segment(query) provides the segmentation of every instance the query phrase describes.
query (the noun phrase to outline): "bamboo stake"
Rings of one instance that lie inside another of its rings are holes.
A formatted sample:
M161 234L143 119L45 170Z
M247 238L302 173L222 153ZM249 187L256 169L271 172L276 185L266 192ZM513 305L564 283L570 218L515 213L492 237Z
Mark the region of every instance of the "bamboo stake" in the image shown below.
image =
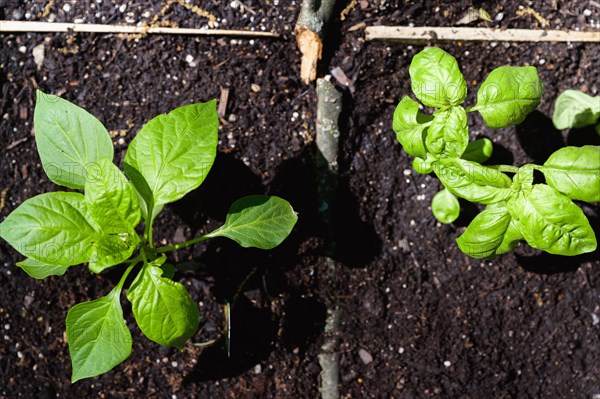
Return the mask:
M580 31L511 29L477 28L463 27L414 27L392 26L370 26L365 29L366 40L391 40L412 42L435 41L503 41L526 42L592 42L596 43L600 42L600 31L594 31L584 32Z
M250 37L262 37L277 38L281 35L273 32L261 32L241 30L207 29L183 28L161 27L151 27L124 25L84 24L74 23L43 22L35 21L6 21L0 21L0 33L4 34L14 32L40 32L44 33L59 32L67 32L71 30L75 32L98 33L155 34L200 35Z

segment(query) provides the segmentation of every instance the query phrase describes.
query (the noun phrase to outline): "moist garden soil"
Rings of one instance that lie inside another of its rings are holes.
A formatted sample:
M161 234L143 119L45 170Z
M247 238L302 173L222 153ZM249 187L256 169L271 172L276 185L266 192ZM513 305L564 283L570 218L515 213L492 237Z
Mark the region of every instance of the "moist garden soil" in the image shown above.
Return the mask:
M73 384L63 321L70 306L105 295L118 280L119 271L94 275L83 266L70 269L64 276L35 281L14 265L22 258L4 242L0 244L0 396L8 398L82 397L130 398L318 398L319 355L327 306L339 301L342 312L340 331L340 385L342 398L492 397L497 398L597 398L600 393L600 264L597 253L569 258L546 255L522 245L516 252L486 262L462 255L454 241L477 211L465 202L461 218L452 225L437 224L428 205L441 186L435 177L415 175L390 126L397 102L410 91L408 68L411 59L424 45L364 41L360 24L453 26L471 6L484 7L496 21L470 25L539 29L542 22L527 9L535 10L554 29L597 30L600 10L593 1L468 1L458 2L358 1L345 20L334 23L327 36L321 75L339 66L352 82L352 89L340 86L344 96L337 200L333 204L337 275L329 275L325 260L327 230L320 220L314 159L315 85L304 85L299 78L300 57L292 34L300 1L215 2L206 0L193 2L215 16L220 28L239 28L280 32L281 39L248 39L150 35L135 39L115 34L3 34L0 38L1 118L0 122L2 218L31 196L60 189L45 177L34 145L33 116L36 88L64 97L94 113L111 131L116 149L115 161L121 164L127 145L147 119L181 105L218 98L228 88L227 110L221 119L217 160L204 184L178 203L168 206L155 224L157 240L167 244L190 239L222 224L229 204L243 195L267 193L287 198L299 214L299 222L286 243L271 252L243 249L221 238L172 254L171 261L182 264L175 278L184 284L200 307L203 322L193 342L217 341L207 348L188 344L183 351L160 347L141 335L126 301L122 304L134 340L132 356L109 373ZM503 65L536 65L547 90L537 111L520 126L494 130L485 127L477 114L470 117L471 136L492 138L496 147L492 163L542 163L551 152L564 145L598 144L598 137L588 130L558 132L551 125L552 104L561 90L573 88L598 96L599 46L592 44L457 43L438 44L457 58L471 91L467 101L472 105L478 85L493 68ZM55 1L43 17L46 2L0 1L1 19L132 23L150 21L163 6L154 2L88 0L76 2ZM175 3L160 19L185 27L207 26L208 20ZM229 352L223 332L223 306L232 302ZM582 205L599 237L598 207ZM32 49L43 44L45 56L39 68L34 61Z

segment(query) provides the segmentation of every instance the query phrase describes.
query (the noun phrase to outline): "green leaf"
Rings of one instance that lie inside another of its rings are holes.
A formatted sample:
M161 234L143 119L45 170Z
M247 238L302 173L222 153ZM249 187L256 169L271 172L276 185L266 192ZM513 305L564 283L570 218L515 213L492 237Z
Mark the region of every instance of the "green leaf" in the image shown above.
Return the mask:
M547 184L573 199L591 202L600 202L600 146L594 146L589 145L581 147L564 147L553 153L544 164L541 170L545 176Z
M176 201L201 184L210 170L215 158L218 136L218 119L215 100L209 102L189 105L180 107L167 114L160 115L150 120L140 131L129 146L125 159L125 171L144 199L148 196L147 189L152 193L154 207ZM130 171L136 171L145 179L131 177Z
M132 310L138 325L146 337L162 346L170 346L182 349L186 341L194 335L199 326L199 314L197 306L183 285L163 276L163 270L160 266L165 260L164 256L151 263L145 264L128 291L127 297L132 304Z
M78 304L69 310L66 320L66 332L73 369L71 382L75 382L82 379L99 375L110 370L128 358L131 353L132 345L131 335L124 320L120 300L121 285L112 290L107 296L91 301Z
M425 157L426 152L425 143L425 137L428 124L425 124L433 119L431 116L418 112L419 108L419 104L406 95L398 105L394 113L393 122L393 128L396 133L397 140L400 142L403 148L409 155L417 157Z
M499 255L510 252L516 248L521 240L523 240L523 236L519 230L518 226L514 219L511 218L511 220L505 233L503 239L501 243L498 247L495 252L496 255Z
M535 248L554 254L571 256L594 251L596 247L596 240L594 232L591 227L582 210L566 196L555 189L544 184L535 184L529 193L521 192L508 202L508 210L528 244Z
M494 128L500 128L521 123L539 104L544 91L543 83L539 78L536 68L532 66L522 67L502 66L492 71L480 87L477 96L478 102L472 110L479 110L487 126Z
M254 247L262 249L272 249L281 243L290 233L297 220L297 215L287 201L275 196L252 195L244 197L234 202L228 212L224 225L212 232L205 237L216 237L221 236L230 238L243 247Z
M416 97L424 104L431 107L444 108L461 104L465 99L467 90L466 83L461 73L457 62L455 58L441 49L434 47L430 47L423 50L413 57L409 70L411 81L412 90Z
M511 218L505 205L487 208L476 216L471 222L463 234L456 240L458 245L462 252L472 257L480 259L484 258L488 258L496 254L497 250L502 244L510 224Z
M428 174L432 172L433 170L433 162L435 159L428 152L427 157L427 159L425 159L417 157L413 159L412 165L416 172L420 174Z
M552 119L555 127L560 130L570 128L580 128L593 125L597 122L600 117L600 96L592 97L580 91L574 90L566 90L560 94L556 101Z
M455 221L458 217L460 213L460 205L458 199L446 189L440 191L433 197L431 205L432 211L436 219L442 223L449 224Z
M141 217L139 203L137 195L133 186L125 177L115 164L108 160L100 160L97 164L99 167L98 173L94 176L89 176L85 186L85 199L92 216L96 223L102 227L102 230L109 234L120 234L132 232L139 222Z
M83 194L68 192L51 192L28 199L10 214L6 218L0 225L0 236L5 240L16 250L25 256L50 265L70 266L85 262L89 259L93 244L98 238L98 233L95 226L91 224L91 216L85 203Z
M96 168L95 163L102 159L112 160L114 150L109 134L100 121L83 109L59 97L43 93L38 90L34 116L35 135L36 143L43 167L50 180L57 184L71 188L80 190L84 188L87 175Z
M67 270L69 266L52 265L37 261L30 258L28 258L16 264L30 276L37 279L43 279L49 276L54 276L52 275L60 276L64 274Z
M93 249L90 255L88 268L95 273L100 273L107 268L122 263L132 255L140 241L139 237L133 231L128 233L123 233L115 235L103 234L98 236L97 241L93 244Z
M486 161L491 157L493 150L493 145L492 141L486 138L482 138L469 142L466 148L461 157L463 159L474 162L478 163L482 163Z
M468 143L468 130L466 113L464 109L460 107L453 107L435 112L433 121L429 127L425 141L428 149L432 154L441 157L445 157L458 158L464 151Z
M443 158L434 163L434 170L439 179L448 190L455 195L473 202L477 202L485 204L500 202L507 199L511 194L511 186L512 182L510 178L501 172L493 168L482 166L476 163L460 159L450 158Z

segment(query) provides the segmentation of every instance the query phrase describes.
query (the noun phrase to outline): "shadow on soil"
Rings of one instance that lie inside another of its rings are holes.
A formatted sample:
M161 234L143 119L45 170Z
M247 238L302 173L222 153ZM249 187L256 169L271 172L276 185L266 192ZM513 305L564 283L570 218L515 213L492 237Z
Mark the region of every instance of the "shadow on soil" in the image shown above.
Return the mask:
M278 340L289 350L296 348L303 352L321 336L326 316L326 306L313 291L320 292L323 287L312 287L312 298L304 294L311 288L289 280L285 273L303 264L302 257L320 255L324 252L325 229L320 221L312 156L305 154L283 163L270 183L263 187L260 179L245 164L228 154L219 153L209 175L202 185L170 208L193 230L200 228L209 218L223 220L231 203L243 196L253 194L277 195L288 200L299 215L298 222L292 233L280 246L270 251L243 248L230 240L219 238L208 241L205 251L194 261L202 266L202 275L214 282L209 290L219 304L231 303L230 353L228 354L225 337L203 351L194 370L186 378L187 382L219 379L240 375L268 358ZM348 188L341 184L337 196L340 200L334 217L335 235L338 245L339 260L351 267L363 266L375 256L379 248L364 242L376 243L373 227L359 219L357 202ZM284 312L275 312L271 308L271 298L285 297ZM318 244L306 245L308 238ZM253 293L251 301L247 293Z

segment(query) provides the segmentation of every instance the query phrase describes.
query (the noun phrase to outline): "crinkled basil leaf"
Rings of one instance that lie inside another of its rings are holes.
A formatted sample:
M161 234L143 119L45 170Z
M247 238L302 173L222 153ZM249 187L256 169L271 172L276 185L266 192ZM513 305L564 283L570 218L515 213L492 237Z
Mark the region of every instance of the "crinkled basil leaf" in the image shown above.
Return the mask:
M189 105L180 107L167 114L159 115L145 124L129 146L125 159L125 171L143 198L148 202L148 188L152 195L153 209L158 206L176 201L201 184L211 168L215 158L218 136L218 119L215 100L209 102ZM136 172L141 176L132 176L132 172Z
M468 143L468 130L466 112L461 106L436 111L432 122L428 130L425 140L427 149L433 154L439 157L445 157L458 158L464 151Z
M479 110L487 126L494 128L500 128L521 123L539 104L544 91L543 83L539 78L536 68L532 66L522 67L502 66L492 71L483 83L478 91L476 104L473 110Z
M132 338L129 330L124 320L120 300L121 286L116 286L107 296L91 301L78 304L69 310L66 320L66 332L72 364L72 382L102 374L112 369L130 356L132 348Z
M449 224L455 221L460 214L460 205L458 199L446 189L440 191L433 197L431 205L432 211L436 219L442 223Z
M535 248L543 250L552 254L571 256L594 251L597 245L595 234L582 210L566 196L550 186L543 184L535 184L529 192L523 192L508 201L508 210L528 244Z
M482 259L483 258L488 258L496 254L497 249L502 245L511 220L511 216L505 206L500 206L496 207L489 207L477 215L471 222L463 234L456 240L458 245L462 252L474 258Z
M183 285L166 277L163 270L160 266L165 262L164 256L151 263L145 264L132 284L128 291L127 296L132 305L132 310L138 325L146 337L162 346L170 346L182 349L186 341L194 335L199 325L199 312L197 306ZM167 275L171 274L167 271Z
M482 166L476 163L460 159L450 158L442 158L434 163L434 170L439 179L448 190L455 195L473 202L477 202L485 204L500 202L506 200L511 194L511 186L512 182L510 178L498 170L488 167Z
M580 128L596 124L600 116L600 96L593 97L577 90L566 90L559 95L556 101L552 119L555 127L560 130L570 128Z
M523 241L523 236L519 230L518 226L514 219L511 218L511 220L505 233L501 243L495 251L495 255L499 255L513 251L519 244L522 239Z
M91 221L91 216L85 203L83 194L68 192L52 192L36 196L25 201L7 217L0 225L0 236L5 240L16 250L25 256L46 264L52 265L69 266L79 264L89 260L93 245L98 240L98 233Z
M425 157L426 152L425 143L425 139L427 123L433 119L431 116L423 114L419 112L419 104L406 95L398 105L394 113L393 122L393 128L396 133L397 140L400 142L403 148L409 155L417 157Z
M35 137L37 147L44 169L50 180L57 184L71 188L80 190L84 188L87 175L95 167L95 163L103 159L112 160L114 151L112 142L106 129L99 120L83 109L59 97L43 93L38 90L34 116Z
M469 142L466 148L461 157L463 159L474 162L478 163L482 163L486 161L491 157L493 150L493 145L492 141L486 138L482 138Z
M441 49L434 47L430 47L423 50L414 56L409 68L412 90L416 97L424 104L431 107L444 108L461 104L465 99L467 90L466 83L455 58Z
M600 202L600 146L594 146L588 145L581 147L565 147L558 150L552 154L544 164L542 170L546 180L547 184L573 199L591 202Z
M43 279L47 277L55 275L60 276L64 274L67 270L69 266L52 265L37 261L30 258L28 258L16 264L30 276L37 279Z
M253 195L244 197L234 202L228 212L224 225L205 236L210 237L216 237L221 236L230 238L243 247L253 247L263 249L271 249L277 246L289 235L297 220L297 215L289 203L284 199L274 196Z
M426 159L415 157L412 163L412 165L416 172L420 174L428 174L433 172L433 163L435 159L431 154L427 153Z

